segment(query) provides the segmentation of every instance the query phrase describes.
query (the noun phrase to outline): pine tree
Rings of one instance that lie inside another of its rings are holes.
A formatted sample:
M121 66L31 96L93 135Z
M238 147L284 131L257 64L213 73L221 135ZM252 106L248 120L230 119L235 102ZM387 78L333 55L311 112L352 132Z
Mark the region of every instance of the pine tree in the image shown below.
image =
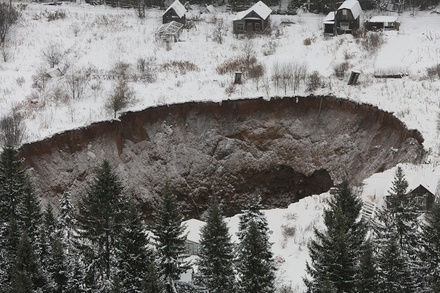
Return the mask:
M253 196L245 208L243 213L240 217L239 228L237 235L240 241L237 249L237 253L238 291L244 293L248 292L261 293L266 293L275 292L275 266L271 249L271 244L269 241L269 229L267 221L264 215L261 211L261 196Z
M357 292L362 293L374 293L379 291L379 278L376 260L374 255L372 242L368 240L364 244L361 258L360 262L357 286Z
M415 292L412 287L411 274L407 262L406 262L399 244L399 235L397 231L394 227L390 227L390 229L385 232L387 235L378 241L376 245L380 248L377 259L378 261L379 283L380 292Z
M17 254L14 269L14 274L12 280L12 292L16 293L21 292L25 293L34 292L40 290L44 287L45 283L44 277L42 275L41 268L39 265L38 260L34 252L34 249L31 244L25 231L21 236L19 244L17 248Z
M163 280L155 263L155 262L151 261L147 268L147 275L143 283L143 293L166 293L165 288Z
M56 285L51 272L51 266L54 259L52 243L58 238L56 231L56 221L51 204L48 203L45 210L43 214L43 224L42 224L39 238L40 244L40 248L38 252L39 258L44 275L46 279L46 283L45 292L55 292Z
M118 268L119 270L118 277L121 287L121 292L139 292L142 290L143 282L147 277L149 264L151 261L151 254L148 247L149 240L147 239L145 228L139 213L133 203L131 203L127 215L126 223L122 232L121 237L122 241L119 247L118 254Z
M235 276L232 263L234 258L233 249L228 228L223 216L221 207L216 197L212 197L210 206L207 212L206 221L206 225L201 228L199 259L198 266L201 276L201 283L203 287L210 292L215 293L229 293L234 291L235 281Z
M420 241L422 248L419 253L419 258L423 264L418 272L418 275L423 277L423 286L424 292L439 292L434 290L436 288L440 288L440 282L438 277L440 276L440 203L437 199L433 205L431 212L425 215L426 222L422 227L422 231Z
M328 201L329 208L324 211L324 223L326 227L325 231L314 230L315 238L308 245L311 262L306 264L306 270L312 280L305 279L305 282L310 292L322 292L330 288L334 288L335 292L356 292L357 284L357 273L359 265L361 248L366 234L366 227L364 223L358 220L359 215L362 205L360 198L356 196L349 184L345 179L335 193Z
M407 193L408 183L401 167L398 167L389 194L385 200L386 205L378 211L377 220L373 228L375 233L374 240L378 248L382 251L386 246L390 250L394 249L394 239L397 243L398 247L395 253L399 255L405 265L415 271L419 271L421 266L418 255L419 237L419 225L418 218L419 214L415 204ZM408 276L403 279L401 285L408 292L416 292L421 286L419 276L408 274L403 266L401 274ZM384 271L383 264L379 263L379 269Z
M158 210L155 217L155 222L152 230L154 237L160 271L160 275L162 276L168 291L172 289L174 281L184 272L189 268L188 263L181 259L185 251L185 243L186 239L185 228L182 224L183 217L178 206L176 197L170 193L168 186L163 193Z
M104 161L102 165L98 170L95 180L89 187L87 195L82 198L79 203L78 226L79 235L83 240L84 245L81 250L84 254L84 260L88 261L86 275L86 282L95 290L101 290L106 293L111 289L111 285L116 269L117 245L123 240L120 237L125 221L127 206L127 200L122 194L122 185L116 174L112 171L108 162Z
M9 222L13 217L15 221L18 221L17 207L20 200L27 189L27 182L24 173L21 168L21 162L17 158L17 151L11 147L5 147L0 156L0 225Z

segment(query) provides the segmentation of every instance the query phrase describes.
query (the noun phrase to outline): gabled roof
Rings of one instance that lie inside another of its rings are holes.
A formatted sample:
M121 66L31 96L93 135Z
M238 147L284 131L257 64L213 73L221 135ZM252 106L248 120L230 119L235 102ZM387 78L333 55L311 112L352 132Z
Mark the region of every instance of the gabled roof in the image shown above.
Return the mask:
M175 0L166 10L164 13L165 15L169 10L173 9L175 11L179 18L183 17L186 13L187 11L183 4L181 4L179 0Z
M377 23L388 22L396 22L398 18L397 16L374 16L368 21L371 22Z
M358 1L356 0L346 0L346 1L342 3L340 7L339 6L338 11L342 9L347 9L351 11L355 19L360 16L361 12L362 14L362 9Z
M266 20L268 16L272 13L272 10L265 4L261 1L260 1L248 9L244 11L239 12L234 19L235 20L240 20L244 18L250 13L253 11L254 12L264 20Z
M335 13L336 12L333 11L329 12L327 16L324 18L323 23L326 24L334 24L335 17Z

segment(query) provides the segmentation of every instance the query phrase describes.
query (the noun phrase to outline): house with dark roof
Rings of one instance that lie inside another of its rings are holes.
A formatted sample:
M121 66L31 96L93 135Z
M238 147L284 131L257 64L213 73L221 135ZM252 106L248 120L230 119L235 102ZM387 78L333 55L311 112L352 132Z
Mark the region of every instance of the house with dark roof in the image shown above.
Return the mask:
M174 21L181 23L184 25L186 24L186 13L187 11L183 4L181 4L179 0L175 0L165 11L162 16L163 22L161 23L165 24Z
M272 10L265 4L261 0L254 5L248 9L237 13L237 14L233 21L233 34L252 33L261 33L265 31L269 28L270 24L270 17Z

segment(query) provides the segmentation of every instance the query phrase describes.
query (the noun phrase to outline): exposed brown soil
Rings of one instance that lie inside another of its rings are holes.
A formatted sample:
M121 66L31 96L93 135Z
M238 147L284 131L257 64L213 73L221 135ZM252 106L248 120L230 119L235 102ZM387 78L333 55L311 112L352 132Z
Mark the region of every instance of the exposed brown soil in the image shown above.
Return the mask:
M405 125L390 113L382 111L370 105L360 104L332 97L311 96L287 98L234 100L217 103L210 102L200 103L196 102L151 108L138 112L127 112L117 121L98 122L83 128L64 132L44 140L24 145L20 150L38 193L53 203L65 189L69 190L76 199L84 193L88 184L92 179L97 166L107 159L115 169L126 187L126 193L139 201L147 217L151 215L155 199L167 182L182 203L185 216L198 217L204 211L209 194L217 194L227 202L226 214L231 215L239 211L246 198L253 193L261 193L265 207L281 207L309 195L327 191L334 183L345 177L357 183L371 175L394 166L401 162L419 163L424 155L422 134L415 130L408 130Z

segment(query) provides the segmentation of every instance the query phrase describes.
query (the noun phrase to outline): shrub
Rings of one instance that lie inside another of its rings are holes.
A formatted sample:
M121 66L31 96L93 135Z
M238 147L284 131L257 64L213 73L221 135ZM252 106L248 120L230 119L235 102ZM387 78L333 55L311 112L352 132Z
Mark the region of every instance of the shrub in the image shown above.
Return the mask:
M264 66L260 64L256 64L248 69L248 77L254 81L256 85L256 89L259 90L259 84L262 77L264 76L265 70Z
M333 69L335 73L335 76L339 78L344 78L345 75L350 66L349 62L345 61L345 62L340 63L333 66Z
M45 60L49 65L52 69L53 68L60 63L63 57L63 54L60 45L55 43L50 43L44 50L43 48L42 54Z
M384 42L384 39L382 33L378 32L368 32L363 39L362 42L363 47L369 52L376 52Z
M137 69L141 75L141 79L147 82L151 83L155 81L156 79L155 67L155 63L153 58L146 59L142 58L139 58L137 62Z
M66 84L70 97L73 100L80 100L82 97L88 84L89 80L89 75L83 70L77 70L65 76Z
M63 10L58 10L54 11L46 11L46 15L47 21L54 21L59 19L63 19L66 18L66 12Z
M249 68L256 66L257 62L257 60L255 56L251 56L248 60L246 57L247 56L244 56L240 57L232 58L227 60L222 64L216 68L217 73L224 75L224 74L231 73L238 71L240 71L244 73L247 73Z
M33 81L32 87L36 88L41 91L45 89L46 84L49 78L49 76L44 68L40 67L39 69L38 67L36 74L35 73L32 77L32 81Z
M2 141L4 146L18 147L22 142L25 137L25 130L24 119L22 115L17 111L13 111L9 116L3 117L0 121L0 137Z
M109 74L116 77L117 78L121 78L125 79L129 74L130 76L130 71L131 65L128 63L120 61L119 61L114 64L112 69L109 72Z
M282 230L282 234L284 237L285 238L290 238L294 236L296 231L295 227L286 225L283 225L281 226Z
M231 84L227 86L225 90L225 93L229 96L234 93L236 89L234 84Z
M427 70L427 74L428 78L432 80L437 77L438 78L440 78L440 64L438 64L431 67L429 67L425 70Z
M277 41L271 40L267 43L263 44L262 49L262 51L263 55L267 56L272 55L276 52L276 49L278 45Z
M311 38L307 38L303 40L303 44L307 46L311 45L312 43L312 39Z
M187 61L170 61L161 65L161 67L160 67L162 71L172 71L176 73L185 74L188 72L193 71L197 71L199 70L198 66L191 62Z
M15 24L19 18L20 14L19 11L14 8L14 6L10 6L4 3L0 3L0 47L3 46L10 31L13 24Z
M322 86L321 76L320 75L318 71L313 71L307 78L307 90L312 92Z

